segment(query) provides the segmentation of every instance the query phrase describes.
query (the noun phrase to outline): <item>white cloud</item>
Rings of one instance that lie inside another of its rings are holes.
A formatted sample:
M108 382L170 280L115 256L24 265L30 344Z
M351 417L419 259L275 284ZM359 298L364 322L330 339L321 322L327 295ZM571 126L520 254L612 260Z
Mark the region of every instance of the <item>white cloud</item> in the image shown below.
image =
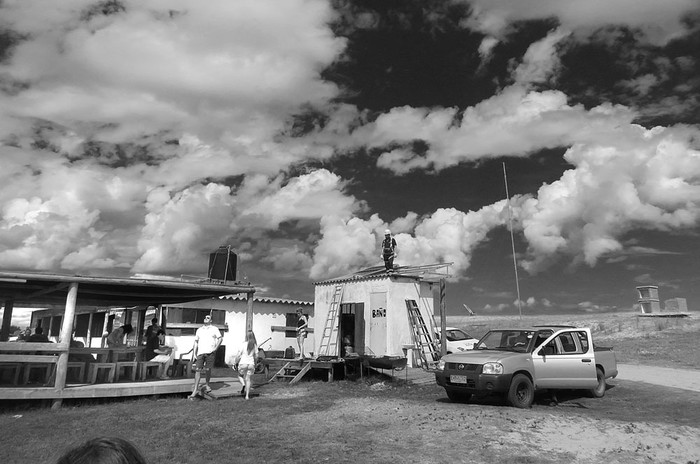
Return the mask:
M138 272L195 272L205 269L206 254L235 234L241 241L241 258L254 259L266 251L288 257L309 247L296 241L267 251L253 244L278 247L264 237L286 220L316 222L326 213L349 215L363 207L345 193L343 180L323 170L291 180L279 173L298 161L332 154L331 147L282 136L291 116L304 105L324 106L339 90L318 73L338 57L346 40L334 36L328 25L334 14L328 2L317 0L292 0L282 3L260 0L217 1L195 4L185 1L121 2L124 8L112 15L85 15L95 2L68 0L57 5L46 1L1 3L2 24L23 37L0 66L3 82L16 91L0 93L0 155L3 159L0 230L0 264L9 267L78 271L123 268ZM308 258L297 260L302 268L309 268Z
M592 266L604 255L625 252L620 238L633 229L668 230L690 229L700 221L700 187L695 180L700 174L700 151L693 149L693 141L700 133L683 127L675 128L644 130L640 128L622 133L619 143L612 145L578 144L569 149L565 157L576 168L566 171L560 180L540 187L536 198L528 198L516 203L514 213L523 227L523 232L529 244L528 259L522 262L525 268L534 272L547 265L554 258L565 254Z
M684 15L699 8L695 0L669 0L661 2L654 0L591 0L584 2L576 0L463 0L472 6L475 14L465 24L473 29L484 33L492 37L501 38L515 21L557 18L564 28L586 34L607 25L614 24L624 25L644 32L650 42L661 45L685 32Z
M421 139L429 143L430 148L422 157L406 149L395 149L380 156L378 166L402 174L413 169L442 169L460 163L501 156L526 156L534 150L571 145L576 143L616 141L622 128L628 127L635 114L626 107L607 105L602 105L589 111L579 105L568 106L566 95L559 91L531 92L523 85L513 85L500 93L465 110L460 120L454 123L457 108L433 109L404 107L395 108L354 132L352 136L356 143L373 147L382 147L394 142L407 144L416 139Z
M464 278L464 273L469 267L472 254L476 246L485 240L487 233L495 227L503 225L505 219L503 210L505 201L472 212L464 213L453 208L441 208L432 214L418 219L414 213L408 213L407 217L396 219L391 228L397 243L397 256L395 264L400 266L439 263L454 263L450 269L457 277ZM358 268L382 264L379 247L386 225L376 214L367 220L352 218L347 220L337 217L326 217L322 219L322 237L315 251L314 264L311 270L311 277L317 279L333 277L351 272ZM396 233L399 229L396 224L401 224L406 227L415 224L412 229Z

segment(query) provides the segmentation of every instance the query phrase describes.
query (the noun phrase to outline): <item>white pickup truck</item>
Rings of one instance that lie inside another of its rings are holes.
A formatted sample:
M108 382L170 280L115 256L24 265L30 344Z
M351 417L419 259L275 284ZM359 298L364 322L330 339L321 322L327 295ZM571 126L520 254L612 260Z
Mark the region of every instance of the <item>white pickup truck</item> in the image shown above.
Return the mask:
M604 396L606 389L606 379L617 376L617 365L615 355L611 348L594 348L590 329L553 326L525 329L500 329L490 331L479 340L473 350L447 355L440 359L435 375L437 384L445 388L448 397L454 402L467 402L473 394L492 393L506 394L509 404L524 409L532 405L535 390L546 389L588 389L595 398Z

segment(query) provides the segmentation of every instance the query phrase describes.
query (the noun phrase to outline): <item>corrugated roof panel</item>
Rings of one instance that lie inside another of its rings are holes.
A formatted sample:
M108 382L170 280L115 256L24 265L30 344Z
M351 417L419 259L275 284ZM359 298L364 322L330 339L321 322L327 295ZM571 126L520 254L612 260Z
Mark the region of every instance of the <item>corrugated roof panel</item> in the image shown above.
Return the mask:
M366 280L395 277L405 277L428 281L433 280L450 277L449 272L449 266L454 263L438 263L434 264L417 266L396 266L392 272L387 272L384 266L375 266L359 270L355 273L315 282L314 285L320 285L361 280ZM444 272L438 271L444 267Z
M312 306L315 304L313 302L298 300L277 298L273 297L255 296L253 299L254 302L269 303L273 303L286 304L308 306ZM242 295L236 294L229 295L225 295L220 297L222 299L227 299L245 301L247 300L247 297Z

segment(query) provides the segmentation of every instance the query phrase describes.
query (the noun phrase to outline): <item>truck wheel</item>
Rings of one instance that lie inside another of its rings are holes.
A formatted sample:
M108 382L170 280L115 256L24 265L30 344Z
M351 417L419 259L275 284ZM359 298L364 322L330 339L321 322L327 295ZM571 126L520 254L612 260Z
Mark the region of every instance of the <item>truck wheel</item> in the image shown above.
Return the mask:
M534 400L534 387L530 379L525 375L521 374L517 374L512 379L507 398L510 405L519 408L530 408Z
M597 381L598 383L596 387L590 390L591 394L594 398L602 398L605 394L607 385L606 384L605 376L603 372L600 368L596 368Z
M447 395L450 400L450 401L458 403L466 403L470 399L472 395L469 393L462 392L451 390L446 390Z

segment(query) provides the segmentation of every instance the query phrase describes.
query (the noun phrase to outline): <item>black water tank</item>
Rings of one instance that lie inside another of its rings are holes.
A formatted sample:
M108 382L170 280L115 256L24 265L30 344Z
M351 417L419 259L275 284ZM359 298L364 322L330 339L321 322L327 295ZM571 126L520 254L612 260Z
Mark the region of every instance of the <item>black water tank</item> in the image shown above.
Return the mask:
M229 246L223 246L209 255L209 260L208 277L213 280L230 281L236 281L237 259L237 255L231 250Z

